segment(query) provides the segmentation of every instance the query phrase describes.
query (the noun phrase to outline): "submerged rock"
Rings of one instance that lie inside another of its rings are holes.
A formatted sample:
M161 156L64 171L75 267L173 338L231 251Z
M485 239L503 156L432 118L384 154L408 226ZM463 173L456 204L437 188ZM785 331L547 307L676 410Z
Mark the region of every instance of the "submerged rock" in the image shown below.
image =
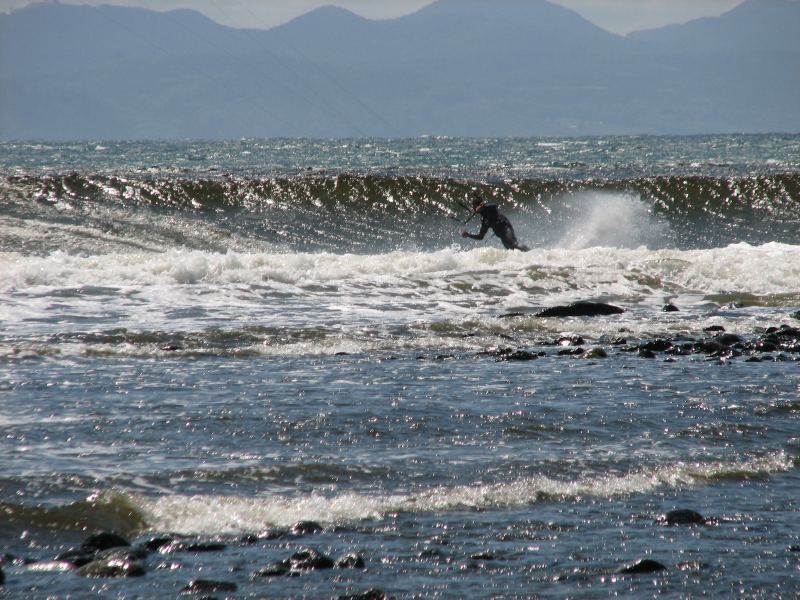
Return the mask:
M300 521L291 526L291 533L298 535L307 535L320 533L323 531L323 527L318 523L314 521Z
M556 306L545 309L533 315L537 317L586 317L610 315L625 313L624 309L620 308L616 306L604 303L584 301L580 301L564 306Z
M162 554L169 554L179 552L206 553L209 552L219 552L223 551L227 548L226 544L219 542L185 541L180 540L174 540L158 548L158 551Z
M588 350L583 354L583 358L588 359L594 359L607 358L608 356L607 352L602 348L592 348Z
M669 525L683 525L704 524L705 520L703 516L696 511L689 509L677 509L667 512L663 519L664 522Z
M338 600L384 600L387 598L386 593L379 589L373 588L359 594L339 596Z
M83 550L100 551L118 547L127 547L131 545L129 541L117 534L112 532L102 532L90 536L84 541L80 548Z
M502 353L498 354L497 359L499 361L527 361L534 360L538 358L537 354L529 351L523 350L510 351L512 352Z
M124 538L114 533L108 532L103 532L89 536L78 548L72 548L65 551L56 556L54 562L64 562L76 568L82 567L100 558L98 555L102 552L119 548L126 548L130 547L130 542Z
M145 576L146 570L143 564L137 560L142 557L142 552L113 549L110 550L100 554L99 553L96 559L78 568L76 572L79 576L102 578L131 577Z
M350 568L357 569L363 569L367 566L364 560L360 555L353 553L348 553L337 559L335 563L335 568L344 569Z
M662 308L662 312L678 312L681 310L673 304L672 303L668 303Z
M329 557L311 548L306 548L294 553L288 560L290 568L294 570L319 570L330 569L334 567L334 561Z
M230 582L207 580L200 579L191 581L181 590L182 593L187 594L191 594L215 592L233 592L237 591L238 587L236 583Z
M659 562L651 559L642 559L620 568L617 573L628 574L644 574L657 572L666 570L666 566Z

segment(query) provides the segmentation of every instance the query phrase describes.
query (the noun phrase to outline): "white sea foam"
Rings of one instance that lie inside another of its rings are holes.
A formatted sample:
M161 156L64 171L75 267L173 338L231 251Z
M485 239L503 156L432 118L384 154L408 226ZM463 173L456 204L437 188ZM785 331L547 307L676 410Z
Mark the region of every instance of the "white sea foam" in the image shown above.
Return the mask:
M481 329L493 329L497 314L520 310L531 312L540 308L582 300L600 299L624 306L628 322L603 320L629 330L671 328L673 317L656 313L666 301L678 300L684 309L705 318L713 301L742 298L759 307L794 307L800 298L800 246L771 243L760 246L741 244L706 250L682 250L608 247L535 249L526 253L487 248L464 251L454 247L433 252L396 252L368 255L320 253L217 253L198 251L80 256L58 253L39 258L12 253L0 254L0 316L9 332L40 331L58 324L59 331L122 328L133 330L189 331L250 326L341 327L341 340L326 339L316 352L368 350L373 341L360 339L352 327L412 327L416 323L476 321ZM509 328L549 327L516 321Z
M302 520L312 520L325 523L340 523L377 519L394 512L442 512L524 506L537 501L557 502L582 497L597 497L604 498L652 492L657 489L680 489L703 485L714 478L734 476L747 477L788 471L794 467L794 461L782 451L741 460L695 463L680 462L618 475L595 475L565 481L545 476L525 477L506 483L434 487L414 493L375 495L348 493L330 496L312 494L303 497L281 496L237 497L200 495L194 496L172 495L151 499L140 497L133 499L133 504L140 510L151 529L186 534L228 534L259 531L269 526L285 527Z

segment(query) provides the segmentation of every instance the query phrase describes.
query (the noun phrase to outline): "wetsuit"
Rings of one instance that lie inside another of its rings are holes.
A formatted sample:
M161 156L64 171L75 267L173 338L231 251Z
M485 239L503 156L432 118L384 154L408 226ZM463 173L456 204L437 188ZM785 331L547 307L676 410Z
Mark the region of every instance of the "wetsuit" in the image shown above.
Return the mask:
M508 219L500 213L497 204L485 204L477 211L483 220L478 234L466 234L470 237L477 240L482 240L490 228L502 242L506 249L514 249L524 251L529 251L528 247L518 243L512 226Z

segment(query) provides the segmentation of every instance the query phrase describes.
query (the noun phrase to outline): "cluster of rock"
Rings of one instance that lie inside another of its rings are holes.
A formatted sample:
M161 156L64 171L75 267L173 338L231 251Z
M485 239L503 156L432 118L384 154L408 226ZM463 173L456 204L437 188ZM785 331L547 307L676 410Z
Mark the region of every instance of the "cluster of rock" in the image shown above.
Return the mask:
M30 570L72 572L79 576L94 578L113 578L140 577L148 574L148 557L154 554L164 555L179 552L220 552L227 548L226 544L215 541L204 541L171 536L152 537L135 545L115 533L105 532L90 536L80 546L61 553L50 562L23 561ZM266 565L250 573L250 581L257 581L263 578L295 577L314 571L337 569L367 569L367 564L363 557L355 553L348 553L336 559L309 547L300 547L283 559ZM708 566L701 562L681 563L670 566L652 558L645 557L602 571L627 576L665 572L703 569ZM192 579L179 592L184 595L200 595L208 600L214 597L210 594L238 592L239 586L236 582L207 579ZM705 517L692 509L678 508L658 517L655 524L666 526L712 526L718 523L717 519ZM252 544L259 540L274 540L321 532L321 526L313 522L302 522L287 530L269 530L257 535L244 536L238 540L238 544ZM339 600L385 600L388 596L383 590L372 588L356 594L339 596ZM470 555L472 561L489 562L496 560L494 553L488 551ZM441 557L436 549L428 549L419 555L431 558ZM800 552L800 546L795 545L788 547L788 552ZM5 583L5 573L0 568L0 587ZM6 554L2 560L7 561L14 559Z
M76 575L89 578L124 578L145 576L150 569L148 563L149 558L154 555L162 556L177 553L198 553L221 552L227 549L228 544L217 541L207 541L177 536L159 536L150 538L134 545L124 537L112 532L101 532L90 536L79 546L60 553L51 560L43 561L19 561L31 571L50 572L70 572ZM363 557L355 553L349 553L334 559L312 548L299 548L285 559L262 567L251 574L251 580L267 577L297 576L310 571L333 569L366 569L366 562ZM237 541L241 544L251 544L263 539L272 540L284 538L293 538L322 531L322 526L313 522L299 522L288 530L268 530L259 535L247 535ZM236 582L205 579L195 579L190 581L180 590L182 594L205 594L236 592L239 586ZM387 597L380 589L370 589L354 595L341 596L340 600L381 600ZM5 573L0 568L0 587L5 583ZM5 556L6 560L14 562L15 557Z
M749 338L726 332L722 326L712 326L705 329L706 336L699 339L680 337L673 339L659 339L633 343L623 338L612 339L608 344L621 352L634 353L643 358L655 358L661 353L669 359L676 356L703 355L722 362L738 357L746 357L745 362L760 362L765 360L782 361L796 361L800 352L800 329L785 324L766 329L763 333ZM625 312L621 308L608 304L593 302L578 302L568 305L549 308L531 315L537 317L589 317L619 314ZM569 336L537 344L544 347L555 346L560 348L555 354L559 356L573 356L591 359L607 358L609 351L599 346L584 349L585 341L582 336ZM547 356L548 352L514 348L495 348L479 353L504 361L525 361ZM521 313L511 313L500 316L506 318L529 316ZM671 312L680 310L672 304L664 306L664 311ZM791 315L795 318L800 318L800 312Z

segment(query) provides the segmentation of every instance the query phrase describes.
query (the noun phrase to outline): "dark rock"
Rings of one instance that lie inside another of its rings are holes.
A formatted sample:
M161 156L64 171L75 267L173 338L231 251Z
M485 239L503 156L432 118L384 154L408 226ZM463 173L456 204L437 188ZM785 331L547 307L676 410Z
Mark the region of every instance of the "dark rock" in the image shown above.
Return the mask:
M669 525L684 525L701 524L705 523L704 517L699 513L690 509L676 509L666 513L663 520Z
M175 537L157 536L140 543L139 546L143 547L152 552L156 552L161 548L176 541Z
M620 568L617 573L628 574L644 574L657 572L666 570L666 566L659 562L651 559L642 559L638 561Z
M384 600L387 598L386 594L382 590L373 588L359 594L339 596L339 600Z
M568 336L566 337L562 337L556 340L554 345L561 346L579 346L584 344L585 340L580 336Z
M528 361L537 359L538 355L534 353L524 350L517 350L512 352L504 353L500 353L497 357L497 361Z
M787 549L791 552L800 552L800 545L792 545Z
M291 526L290 531L296 535L307 535L320 533L323 531L323 527L318 523L314 521L300 521Z
M643 343L638 346L638 350L649 350L653 352L664 352L671 349L673 346L673 341L659 339Z
M86 551L79 548L72 548L57 555L53 561L66 563L74 567L81 567L91 562L95 559L96 552Z
M192 552L196 553L215 552L219 552L223 551L227 548L226 544L219 542L207 542L189 541L175 540L165 545L160 547L158 551L163 554L169 554L179 552Z
M668 303L662 308L662 312L678 312L680 309L673 304L672 303Z
M364 560L360 555L353 553L349 553L337 559L335 563L335 567L341 569L351 568L358 569L363 569L367 566Z
M607 358L608 356L607 352L602 348L593 348L588 350L583 354L583 358L588 359L594 359Z
M579 356L583 354L585 350L581 347L571 349L564 349L557 352L557 356Z
M114 533L108 532L102 532L97 534L92 535L83 542L80 549L86 551L91 551L95 552L118 547L127 547L131 545L126 539Z
M795 312L790 315L792 318L800 320L800 311L796 311L798 312Z
M653 359L656 357L656 354L651 350L644 348L639 348L638 352L638 356L642 358Z
M565 306L556 306L545 309L533 315L537 317L587 317L620 314L626 311L618 307L604 303L581 301Z
M272 577L279 577L287 575L290 573L290 567L286 561L281 561L283 562L268 565L253 574L253 577L261 577L265 578Z
M0 569L0 586L4 585L5 581L5 574L1 567Z
M714 339L721 344L725 346L730 346L742 342L742 338L738 335L727 333L718 334Z
M498 316L497 318L500 319L512 318L521 317L525 316L524 313L518 312L513 312L509 313L506 313Z
M143 565L139 562L131 559L123 553L119 554L112 553L102 558L99 558L82 566L76 570L77 574L84 577L103 578L135 577L145 575L146 571Z
M206 580L201 579L192 581L180 591L185 594L191 594L217 592L233 592L237 591L238 587L236 583L230 582Z
M257 537L262 540L275 540L284 538L287 534L284 530L271 528L259 532Z
M288 560L289 567L293 570L319 570L330 569L334 567L334 561L329 557L313 549L307 548L294 553Z
M723 326L719 325L714 325L703 329L703 331L710 333L719 332L724 332L725 328Z
M469 557L473 560L477 560L488 561L495 560L495 555L490 551L483 551L485 552L480 552L472 555Z

